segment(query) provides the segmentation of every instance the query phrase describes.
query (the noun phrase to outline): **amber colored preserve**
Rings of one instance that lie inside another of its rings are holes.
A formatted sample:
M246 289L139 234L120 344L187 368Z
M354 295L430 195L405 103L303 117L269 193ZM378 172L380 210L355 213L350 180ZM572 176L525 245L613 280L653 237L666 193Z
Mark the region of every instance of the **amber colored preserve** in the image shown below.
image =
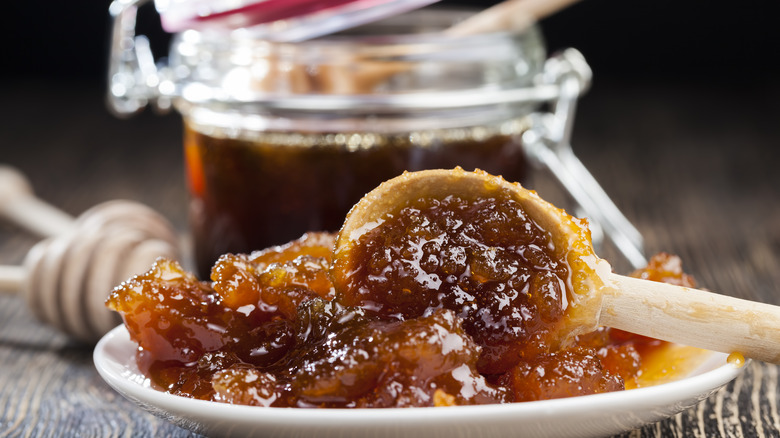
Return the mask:
M127 281L113 291L107 306L121 313L132 339L138 343L137 364L157 389L181 396L226 403L273 407L370 408L461 405L519 402L602 393L656 384L674 378L680 371L680 352L672 344L608 328L578 337L571 345L557 346L551 335L562 317L562 295L568 292L565 261L555 258L547 234L520 215L495 235L487 222L506 216L512 209L493 204L450 199L445 202L411 206L390 223L385 236L402 244L383 247L372 256L357 254L360 268L344 289L331 282L329 271L334 262L332 234L312 233L288 244L248 254L224 254L213 267L210 283L199 281L176 262L160 259L150 271ZM661 253L634 276L680 284L692 284L676 257ZM448 282L436 294L422 292L435 278ZM369 249L382 242L382 235L366 234ZM504 239L508 231L524 235L522 240L512 244ZM401 286L393 293L383 293L382 281ZM463 232L442 232L441 225ZM515 226L528 223L524 232ZM404 232L400 240L392 236Z
M460 166L467 170L482 169L511 181L525 182L527 177L527 161L518 140L525 125L519 120L490 127L477 127L391 134L355 133L305 133L263 132L234 137L224 132L201 132L193 125L185 126L184 146L188 180L191 194L190 214L198 272L205 280L213 263L224 253L245 253L290 241L309 231L337 231L350 208L366 193L381 183L406 171Z

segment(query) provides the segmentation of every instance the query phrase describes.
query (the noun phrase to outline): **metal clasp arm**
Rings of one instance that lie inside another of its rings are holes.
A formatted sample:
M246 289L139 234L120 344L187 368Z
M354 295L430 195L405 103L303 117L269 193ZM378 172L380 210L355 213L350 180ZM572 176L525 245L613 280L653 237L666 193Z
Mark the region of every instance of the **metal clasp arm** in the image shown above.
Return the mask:
M108 72L108 91L107 100L108 106L117 116L126 117L135 114L144 108L150 102L157 103L160 96L158 89L161 81L150 47L148 38L144 36L135 34L136 19L138 8L150 0L114 0L109 7L109 11L112 18L112 27L111 48Z
M531 120L532 126L523 136L523 144L532 158L539 164L547 167L573 198L588 218L603 229L606 236L635 269L647 266L641 234L622 213L592 175L575 155L571 147L570 139L578 96L589 86L591 73L581 54L573 49L568 49L559 56L551 58L545 66L545 72L548 76L548 80L554 80L560 87L559 96L553 104L551 113L533 115Z

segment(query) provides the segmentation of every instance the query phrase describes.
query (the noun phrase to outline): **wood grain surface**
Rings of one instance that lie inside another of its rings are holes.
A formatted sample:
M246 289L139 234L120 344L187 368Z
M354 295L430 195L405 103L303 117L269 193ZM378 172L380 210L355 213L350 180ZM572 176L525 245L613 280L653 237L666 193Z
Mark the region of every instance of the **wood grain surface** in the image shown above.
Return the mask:
M780 88L654 85L596 85L580 104L573 142L574 150L645 237L648 252L667 251L681 255L687 270L706 288L728 295L780 305ZM147 113L130 120L116 120L104 108L101 96L87 89L18 84L3 89L0 163L15 165L27 174L40 196L75 216L98 202L116 198L134 199L152 206L175 223L183 237L187 236L186 197L181 156L180 121L176 115L160 116ZM99 377L92 363L91 350L38 323L19 296L0 295L0 437L185 437L193 434L148 414L110 389ZM780 437L778 366L753 362L738 379L699 406L665 421L623 435L630 437ZM15 226L0 222L0 264L18 264L37 239ZM538 172L530 186L557 203L567 203L566 197L544 172ZM607 246L600 251L623 274L629 267Z

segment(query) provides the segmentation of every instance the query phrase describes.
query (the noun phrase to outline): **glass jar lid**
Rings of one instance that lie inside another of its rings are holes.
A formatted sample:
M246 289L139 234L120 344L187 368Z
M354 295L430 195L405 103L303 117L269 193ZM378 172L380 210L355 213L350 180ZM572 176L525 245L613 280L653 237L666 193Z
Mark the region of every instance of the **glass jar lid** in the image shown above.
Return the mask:
M541 72L546 54L540 32L534 26L515 33L504 32L463 37L450 37L442 31L472 15L471 11L437 9L418 10L332 35L299 43L276 43L257 38L253 31L242 29L226 34L190 30L177 35L171 47L169 69L174 90L171 95L181 104L230 107L245 113L275 109L291 109L307 111L353 111L383 113L458 109L544 101L554 96L554 90L537 89L535 81Z
M243 28L252 28L252 32L255 37L267 40L292 42L305 40L392 16L433 3L439 0L155 0L155 6L160 14L163 27L166 31L174 33L190 29L202 31L213 30L222 31Z

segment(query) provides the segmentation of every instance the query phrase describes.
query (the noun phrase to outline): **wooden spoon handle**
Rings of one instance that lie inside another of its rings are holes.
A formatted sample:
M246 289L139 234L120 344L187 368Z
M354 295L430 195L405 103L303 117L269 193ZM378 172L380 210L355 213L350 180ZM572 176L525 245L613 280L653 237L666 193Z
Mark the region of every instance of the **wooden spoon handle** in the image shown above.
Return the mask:
M726 353L738 352L748 357L767 362L780 363L780 307L749 301L705 291L612 274L610 278L615 289L605 291L599 318L599 324L663 340Z
M554 13L579 0L506 0L487 9L447 29L444 33L451 36L463 36L502 31L518 30L529 26L537 21Z
M0 216L42 237L49 237L59 235L71 231L74 227L74 219L66 213L35 197L31 186L26 178L22 173L10 166L0 165Z

